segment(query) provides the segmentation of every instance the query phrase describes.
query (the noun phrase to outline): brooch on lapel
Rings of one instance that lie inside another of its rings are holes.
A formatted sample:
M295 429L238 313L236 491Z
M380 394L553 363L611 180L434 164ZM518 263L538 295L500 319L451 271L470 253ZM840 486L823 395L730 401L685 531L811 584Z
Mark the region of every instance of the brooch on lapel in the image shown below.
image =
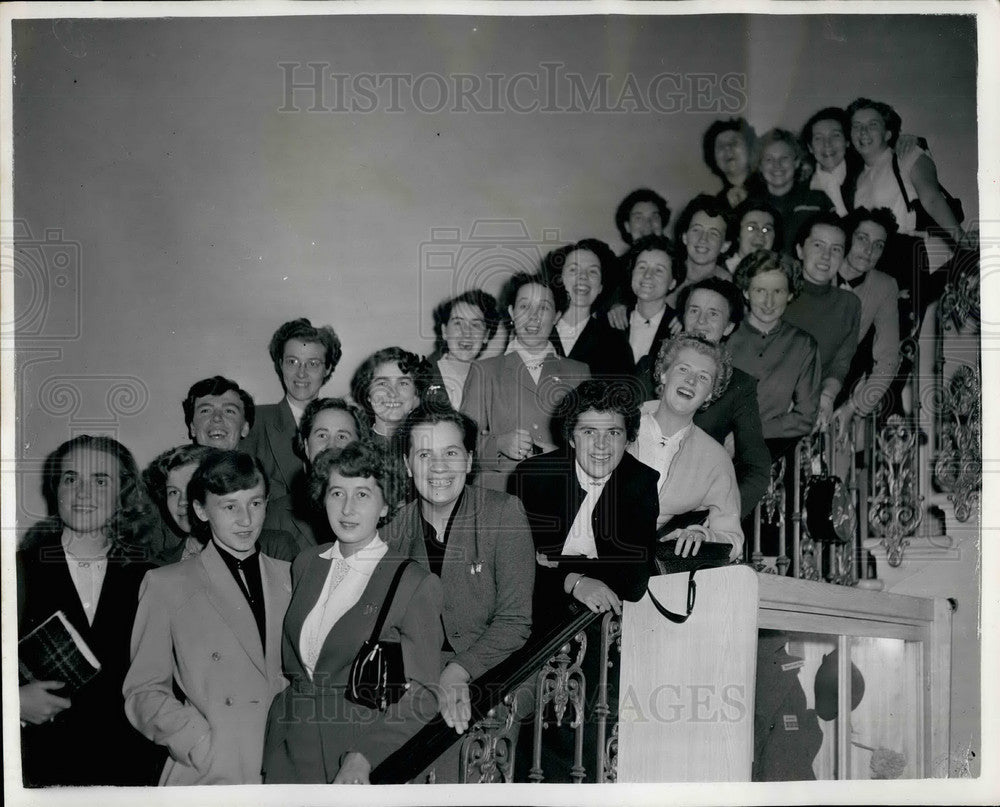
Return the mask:
M375 602L371 602L366 604L363 610L363 615L368 616L376 612L378 606Z
M470 574L474 576L474 575L482 573L482 561L470 564Z

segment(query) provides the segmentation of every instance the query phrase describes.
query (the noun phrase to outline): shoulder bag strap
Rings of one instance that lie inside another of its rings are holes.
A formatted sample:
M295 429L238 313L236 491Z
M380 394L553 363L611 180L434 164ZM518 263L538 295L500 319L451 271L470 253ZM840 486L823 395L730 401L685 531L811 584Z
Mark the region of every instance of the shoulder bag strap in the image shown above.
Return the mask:
M903 197L908 212L913 212L914 208L914 202L910 199L905 187L904 181L902 177L897 155L893 151L892 162L892 169Z
M369 642L373 644L378 641L397 589L403 574L412 560L408 558L399 564L389 588L372 632Z
M679 614L671 611L661 604L654 595L651 588L646 590L652 603L659 613L672 622L678 624L682 624L687 621L693 610L696 598L696 589L695 574L696 570L692 569L689 573L687 599L687 609L686 614Z

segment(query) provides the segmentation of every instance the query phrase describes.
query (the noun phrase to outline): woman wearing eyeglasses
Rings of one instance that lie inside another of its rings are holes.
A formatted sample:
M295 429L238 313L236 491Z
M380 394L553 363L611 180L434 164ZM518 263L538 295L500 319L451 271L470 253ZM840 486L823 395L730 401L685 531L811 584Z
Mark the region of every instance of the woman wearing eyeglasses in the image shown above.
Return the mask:
M240 446L241 450L258 457L270 482L271 496L275 498L289 494L297 477L302 473L302 459L294 452L298 426L307 405L318 397L322 387L331 377L341 357L342 351L339 337L330 326L314 327L308 319L300 318L284 323L271 337L269 352L286 396L278 403L256 407L255 421L249 434Z
M742 259L760 249L780 251L782 243L781 217L776 209L771 204L758 198L751 198L741 203L734 213L735 232L730 234L728 239L734 246L734 251L725 261L726 268L733 274Z

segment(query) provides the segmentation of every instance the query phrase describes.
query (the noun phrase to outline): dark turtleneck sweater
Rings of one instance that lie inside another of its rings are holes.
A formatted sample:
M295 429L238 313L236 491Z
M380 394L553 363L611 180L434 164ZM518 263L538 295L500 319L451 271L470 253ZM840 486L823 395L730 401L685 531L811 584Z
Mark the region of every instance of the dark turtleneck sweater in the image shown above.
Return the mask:
M858 343L861 306L857 296L832 284L821 286L804 279L802 293L789 304L783 316L784 320L811 335L816 341L819 350L822 379L833 378L843 383Z

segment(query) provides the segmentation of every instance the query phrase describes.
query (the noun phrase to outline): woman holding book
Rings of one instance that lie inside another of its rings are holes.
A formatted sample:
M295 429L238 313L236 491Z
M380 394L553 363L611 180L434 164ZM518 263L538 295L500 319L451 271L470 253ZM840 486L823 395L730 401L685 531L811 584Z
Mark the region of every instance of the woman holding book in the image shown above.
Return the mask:
M141 579L149 567L143 542L155 519L132 454L122 445L109 437L82 435L62 444L47 460L43 472L43 490L51 515L31 528L23 540L17 556L19 636L23 638L60 611L59 624L69 623L99 663L100 671L80 687L68 687L66 681L37 676L36 658L28 656L27 643L19 666L21 674L20 705L23 774L25 786L70 785L153 785L163 764L163 753L133 729L125 718L122 685L129 662L129 644Z

